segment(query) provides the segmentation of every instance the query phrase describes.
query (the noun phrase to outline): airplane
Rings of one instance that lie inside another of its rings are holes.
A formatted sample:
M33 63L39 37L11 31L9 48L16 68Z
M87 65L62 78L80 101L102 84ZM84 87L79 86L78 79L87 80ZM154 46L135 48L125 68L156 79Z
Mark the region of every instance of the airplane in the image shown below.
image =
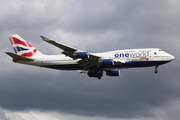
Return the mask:
M155 66L155 68L154 72L158 74L158 69L157 71L158 66L169 62L175 59L173 55L170 54L165 52L158 48L133 49L128 49L118 50L100 53L91 53L77 49L49 39L43 36L39 36L43 39L42 40L59 48L63 50L61 55L47 55L43 54L22 38L19 35L15 34L10 34L9 37L11 43L15 52L15 54L10 52L4 52L7 54L11 57L13 58L13 62L23 64L48 68L60 70L77 70L82 72L80 73L86 73L90 77L94 77L100 79L103 75L103 71L105 71L107 76L120 76L120 69L124 69L140 67L148 67Z

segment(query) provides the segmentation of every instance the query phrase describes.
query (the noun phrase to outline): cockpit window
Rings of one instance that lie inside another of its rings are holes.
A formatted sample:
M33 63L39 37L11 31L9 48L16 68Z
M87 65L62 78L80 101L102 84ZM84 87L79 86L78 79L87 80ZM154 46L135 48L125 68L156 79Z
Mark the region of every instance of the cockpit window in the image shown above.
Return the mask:
M160 48L159 51L162 51Z

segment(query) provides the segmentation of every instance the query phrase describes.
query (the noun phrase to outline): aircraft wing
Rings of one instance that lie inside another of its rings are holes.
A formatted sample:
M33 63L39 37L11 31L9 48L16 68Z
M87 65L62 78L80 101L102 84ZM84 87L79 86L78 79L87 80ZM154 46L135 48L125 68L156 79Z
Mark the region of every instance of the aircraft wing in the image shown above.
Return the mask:
M79 50L75 48L65 45L61 43L59 43L53 40L49 40L49 39L43 36L40 36L44 41L49 43L63 50L65 50L61 53L64 54L67 56L71 57L73 59L79 59L74 55L79 52L84 52L84 51ZM99 63L100 65L99 61L101 57L102 56L98 56L91 53L86 52L85 53L89 54L88 55L88 57L87 58L83 58L77 62L80 65L85 69L88 69L93 67L95 68L99 67ZM126 62L124 61L118 61L114 60L114 63L117 64L122 64Z
M83 67L84 69L88 69L93 67L98 68L100 63L99 60L100 59L94 60L90 59L86 60L87 59L83 59L77 62L77 63ZM127 61L113 60L115 66L116 65L128 63L128 64L131 63Z
M59 43L53 40L49 40L49 39L43 36L40 36L44 41L49 43L65 51L61 52L67 56L71 57L71 58L75 59L75 57L73 55L74 53L79 51L82 52L84 51L81 51L75 48L65 45L61 43ZM87 59L96 60L100 58L101 57L91 54L89 54L89 58Z

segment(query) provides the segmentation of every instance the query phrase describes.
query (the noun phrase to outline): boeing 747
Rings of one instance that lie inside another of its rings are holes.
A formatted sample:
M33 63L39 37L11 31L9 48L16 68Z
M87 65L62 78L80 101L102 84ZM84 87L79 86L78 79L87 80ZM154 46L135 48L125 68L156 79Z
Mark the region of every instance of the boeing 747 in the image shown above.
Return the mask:
M49 39L43 36L40 36L44 41L57 47L63 50L62 54L60 55L47 55L43 54L31 45L18 35L16 34L10 34L9 37L11 43L15 52L16 53L6 52L6 54L7 54L13 58L13 62L17 63L30 65L60 70L80 70L83 72L87 72L88 77L95 77L99 79L103 76L103 71L105 71L107 76L120 76L120 69L132 68L141 67L148 67L155 66L155 71L153 72L158 73L157 68L158 66L169 62L173 60L174 60L174 56L166 52L165 52L158 48L135 49L130 49L118 50L100 53L91 53L77 49Z

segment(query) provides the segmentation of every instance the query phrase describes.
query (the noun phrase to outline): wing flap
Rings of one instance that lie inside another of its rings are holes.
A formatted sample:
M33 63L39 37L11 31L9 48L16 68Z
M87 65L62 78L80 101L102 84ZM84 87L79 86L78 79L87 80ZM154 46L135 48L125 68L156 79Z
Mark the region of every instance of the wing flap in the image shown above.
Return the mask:
M96 66L96 63L92 61L84 60L79 60L81 61L76 62L85 69L88 69L94 66Z
M34 61L34 60L29 58L18 55L10 52L4 52L7 54L11 57L17 60L28 61Z
M102 57L95 55L94 55L91 53L89 55L89 60L100 60L98 59Z

